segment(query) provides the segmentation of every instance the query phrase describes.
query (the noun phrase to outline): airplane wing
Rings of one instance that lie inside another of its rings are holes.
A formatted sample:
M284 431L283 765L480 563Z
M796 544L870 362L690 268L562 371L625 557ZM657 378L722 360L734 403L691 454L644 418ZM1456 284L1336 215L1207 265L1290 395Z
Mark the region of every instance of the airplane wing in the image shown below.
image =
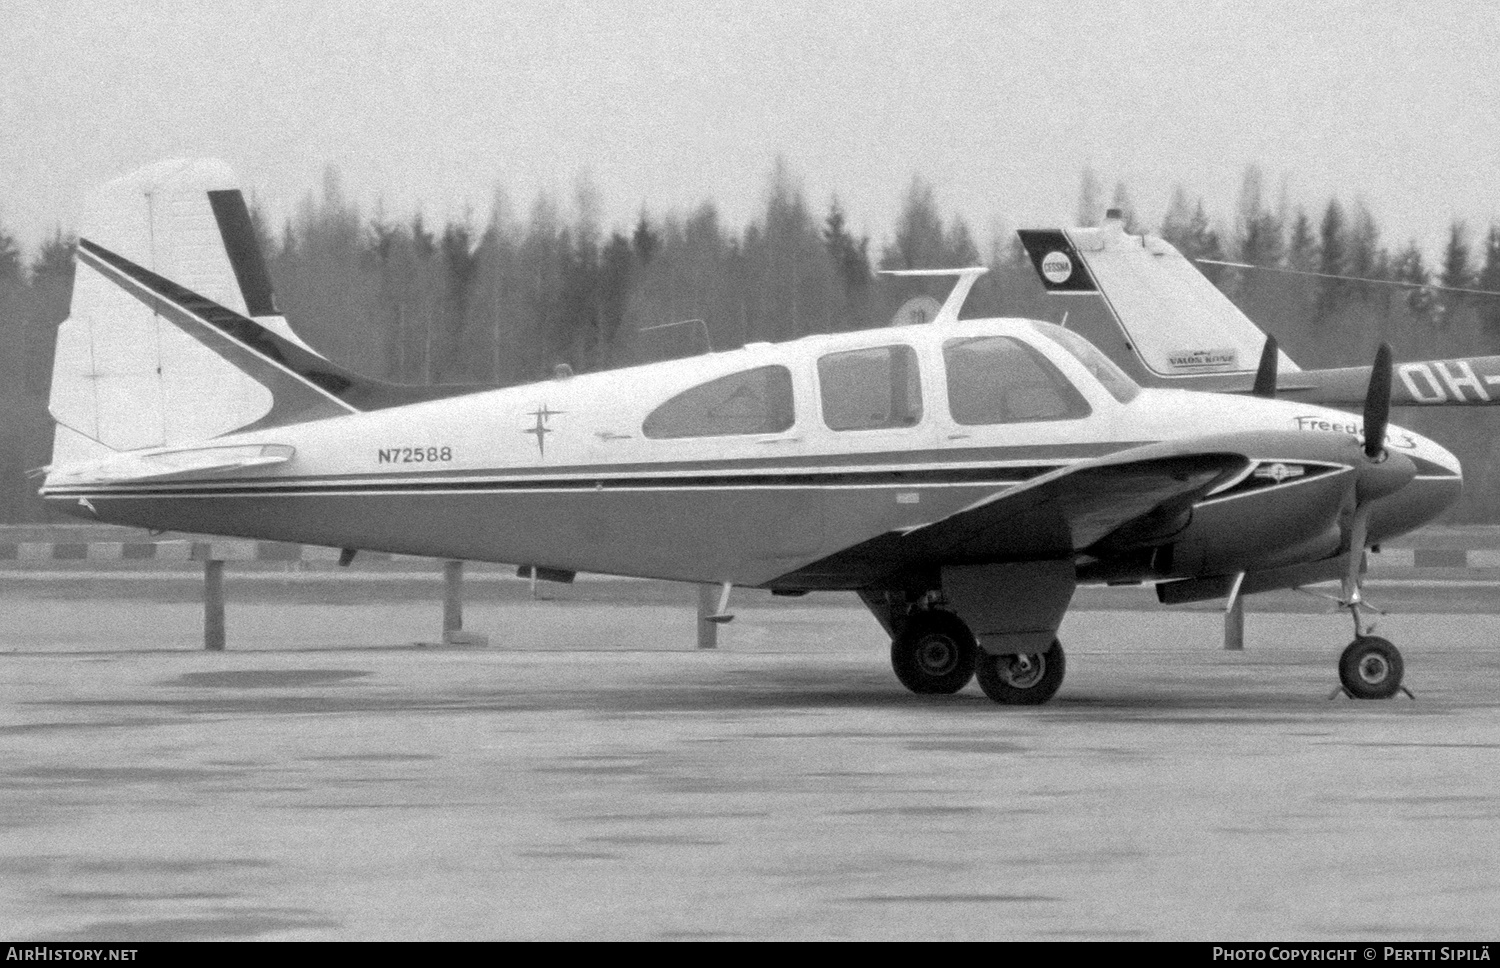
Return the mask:
M1184 527L1192 504L1217 487L1247 473L1253 462L1226 436L1186 442L1147 445L1054 471L987 497L947 517L907 531L881 534L775 580L771 586L816 587L835 581L842 586L888 582L905 573L937 567L979 563L1069 559L1078 553L1118 551L1163 540Z

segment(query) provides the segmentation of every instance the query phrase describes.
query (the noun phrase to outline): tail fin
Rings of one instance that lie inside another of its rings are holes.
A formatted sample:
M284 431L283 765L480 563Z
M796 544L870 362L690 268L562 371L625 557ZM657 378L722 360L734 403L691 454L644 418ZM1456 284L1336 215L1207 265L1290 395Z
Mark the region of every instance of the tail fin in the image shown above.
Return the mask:
M1129 358L1115 360L1146 383L1154 385L1193 385L1192 377L1254 374L1267 336L1170 243L1152 235L1127 235L1119 217L1109 217L1101 227L1058 230L1020 230L1019 237L1043 285L1050 294L1098 294L1124 337ZM1294 372L1299 369L1283 352L1279 359L1281 372ZM1108 352L1118 341L1105 339L1099 343Z
M246 206L229 169L219 161L162 161L110 183L99 192L90 218L80 234L71 314L58 331L49 409L56 423L53 466L98 458L116 451L175 445L209 439L253 424L270 414L285 383L265 362L227 351L192 318L213 306L314 357L277 312L266 268L255 240Z

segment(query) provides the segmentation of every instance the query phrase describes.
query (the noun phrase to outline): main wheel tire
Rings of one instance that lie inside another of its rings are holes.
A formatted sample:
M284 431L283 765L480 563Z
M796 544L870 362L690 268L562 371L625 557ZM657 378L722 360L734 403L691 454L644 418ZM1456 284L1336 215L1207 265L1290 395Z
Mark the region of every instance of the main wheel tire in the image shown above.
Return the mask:
M1404 671L1404 662L1398 649L1386 639L1375 636L1358 636L1342 653L1339 663L1339 674L1342 685L1349 695L1358 699L1384 699L1393 697L1400 690Z
M914 613L891 645L891 662L897 678L912 692L920 694L952 694L964 688L973 676L977 644L967 625L954 613L934 610Z
M1045 652L1020 655L992 655L981 651L976 660L976 677L983 692L994 702L1009 705L1040 705L1050 700L1060 687L1065 674L1065 656L1060 642L1056 638Z

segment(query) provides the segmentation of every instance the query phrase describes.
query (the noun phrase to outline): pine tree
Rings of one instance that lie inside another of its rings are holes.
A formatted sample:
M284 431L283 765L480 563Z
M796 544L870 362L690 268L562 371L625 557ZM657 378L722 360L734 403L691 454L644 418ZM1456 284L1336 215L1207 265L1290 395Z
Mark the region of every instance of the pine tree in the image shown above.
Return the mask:
M1431 275L1425 264L1424 256L1415 240L1411 240L1397 255L1392 262L1392 275L1394 280L1424 287L1431 281Z
M48 285L61 287L65 298L70 291L74 272L73 252L76 242L74 235L66 234L58 227L51 238L45 242L31 265L32 286Z
M886 269L949 268L945 263L945 242L942 224L931 185L919 176L914 176L909 185L899 217L894 241L884 249L880 265Z
M1475 281L1475 287L1490 293L1500 292L1500 225L1492 224L1487 234L1485 243L1484 264ZM1500 296L1486 295L1481 298L1479 313L1481 327L1487 338L1492 349L1500 349Z
M1448 242L1444 253L1441 283L1446 288L1472 288L1474 281L1474 274L1471 265L1471 248L1468 238L1467 228L1463 221L1455 221L1451 224Z
M1184 257L1195 262L1200 271L1215 285L1219 285L1223 275L1223 267L1210 264L1197 263L1199 259L1224 260L1224 252L1218 233L1213 229L1201 197L1193 204L1189 203L1187 193L1180 186L1176 186L1160 231L1161 237L1178 249Z
M840 275L846 294L861 292L870 285L871 279L868 252L869 239L866 237L856 240L847 228L845 215L836 195L831 201L829 213L825 220L822 235L825 247Z
M43 245L31 266L32 308L26 329L25 348L28 391L39 397L46 393L53 362L57 328L67 316L73 287L75 263L73 256L76 239L71 235L65 235L59 226Z
M1263 195L1263 177L1259 165L1248 165L1242 180L1235 223L1236 241L1236 255L1239 260L1253 265L1273 267L1280 265L1283 252L1283 228L1280 218L1266 207Z
M23 260L21 250L15 239L0 226L0 285L19 285L23 283Z
M1123 180L1116 183L1110 207L1120 213L1125 232L1134 235L1141 234L1141 227L1133 200L1125 182Z
M1379 232L1372 214L1362 200L1356 200L1348 234L1348 272L1359 279L1382 279L1388 276L1387 256L1379 245ZM1371 287L1363 287L1361 294L1373 291Z
M652 229L646 212L642 210L639 216L633 235L633 244L635 255L642 265L648 265L660 247L661 241L659 233Z
M1299 208L1294 219L1288 243L1286 260L1289 268L1304 271L1311 271L1317 268L1320 254L1316 236L1314 232L1311 220L1305 210Z
M1345 215L1342 207L1336 198L1331 198L1326 208L1320 224L1318 271L1326 276L1343 276L1349 273L1348 254L1349 245ZM1327 317L1333 313L1343 296L1345 283L1332 277L1321 280L1318 304L1319 317Z
M468 382L480 378L480 373L466 365L464 349L472 289L478 269L477 251L472 239L472 231L466 222L449 222L444 228L439 247L445 278L445 307L440 358L443 362L436 375L439 382Z
M1180 250L1188 244L1194 214L1192 204L1185 189L1179 184L1174 187L1167 211L1164 216L1159 231L1160 237Z
M942 265L949 268L970 267L978 265L981 261L978 248L966 223L961 217L954 215L943 235Z

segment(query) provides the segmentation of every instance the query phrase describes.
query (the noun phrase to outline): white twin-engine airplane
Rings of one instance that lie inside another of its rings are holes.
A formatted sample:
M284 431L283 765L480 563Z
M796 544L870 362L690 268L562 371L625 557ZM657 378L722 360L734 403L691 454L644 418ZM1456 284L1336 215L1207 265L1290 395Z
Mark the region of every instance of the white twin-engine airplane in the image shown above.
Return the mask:
M307 347L278 315L242 197L220 162L164 162L109 184L77 246L78 271L70 317L59 330L50 409L58 427L42 495L84 518L137 526L526 565L544 574L586 571L721 585L765 588L779 594L855 590L889 634L896 677L915 693L954 693L974 679L999 704L1042 704L1060 688L1065 666L1057 629L1079 583L1155 583L1160 600L1175 604L1340 579L1357 635L1339 663L1342 684L1354 697L1391 697L1401 685L1400 652L1362 626L1360 593L1364 549L1429 521L1459 496L1462 469L1442 446L1388 423L1391 369L1387 353L1374 366L1361 421L1341 411L1257 397L1142 388L1086 340L1053 324L1023 319L959 320L958 308L979 270L966 270L931 324L820 336L506 388L393 386L355 375Z

